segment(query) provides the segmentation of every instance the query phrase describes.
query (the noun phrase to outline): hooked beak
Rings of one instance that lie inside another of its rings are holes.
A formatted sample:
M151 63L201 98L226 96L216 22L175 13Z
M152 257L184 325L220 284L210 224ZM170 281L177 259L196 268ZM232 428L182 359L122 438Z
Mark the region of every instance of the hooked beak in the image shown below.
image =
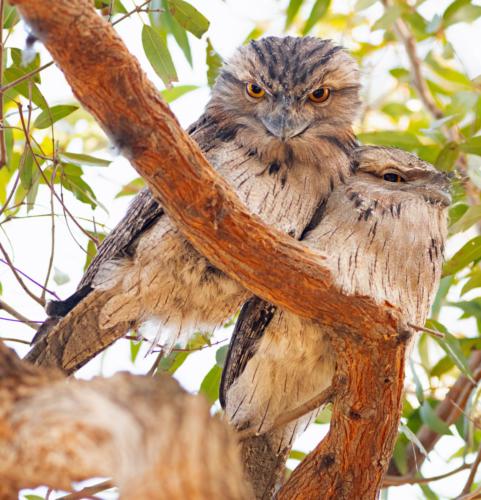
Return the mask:
M261 121L268 132L272 135L284 141L288 140L300 135L306 131L310 124L303 123L299 123L291 118L287 112L281 112L276 114L261 117Z

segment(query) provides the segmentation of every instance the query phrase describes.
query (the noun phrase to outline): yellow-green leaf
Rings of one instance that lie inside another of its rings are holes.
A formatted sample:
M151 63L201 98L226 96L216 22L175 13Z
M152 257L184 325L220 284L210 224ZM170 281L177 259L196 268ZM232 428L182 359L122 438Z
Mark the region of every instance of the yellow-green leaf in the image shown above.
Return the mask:
M160 34L154 29L148 25L144 25L142 31L142 42L145 53L156 74L160 77L166 86L170 86L171 83L178 80L175 67L166 44Z
M170 13L177 21L181 26L199 38L208 30L210 24L207 18L191 5L183 0L168 0L168 9Z
M34 127L40 129L47 128L57 121L69 115L78 109L78 106L72 105L58 105L44 110L40 113L34 122Z

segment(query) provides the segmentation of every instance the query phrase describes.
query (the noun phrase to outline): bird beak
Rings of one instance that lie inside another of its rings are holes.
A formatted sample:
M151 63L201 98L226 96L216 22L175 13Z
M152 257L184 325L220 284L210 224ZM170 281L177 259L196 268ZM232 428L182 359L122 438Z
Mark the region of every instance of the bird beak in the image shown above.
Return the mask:
M274 114L261 117L261 121L268 132L272 135L284 141L288 140L301 134L308 128L309 124L304 123L300 123L296 120L286 111L281 111Z
M444 208L447 208L451 203L450 182L450 178L447 174L440 172L436 172L432 177L431 181L426 188L426 192L424 194L429 201L434 204L438 204Z

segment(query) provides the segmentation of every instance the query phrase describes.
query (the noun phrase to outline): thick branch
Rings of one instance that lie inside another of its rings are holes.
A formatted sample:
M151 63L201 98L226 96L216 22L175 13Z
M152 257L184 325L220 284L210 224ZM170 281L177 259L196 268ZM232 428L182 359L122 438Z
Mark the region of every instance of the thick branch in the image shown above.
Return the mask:
M42 40L63 72L80 102L91 112L111 138L147 182L166 210L186 236L211 262L261 297L303 316L315 318L322 317L324 322L341 323L368 332L381 328L395 334L396 321L388 310L381 309L366 297L346 297L334 286L331 273L322 265L325 259L319 254L304 247L287 236L266 226L257 218L252 216L229 188L225 181L209 165L197 146L180 127L176 119L110 25L98 15L88 0L59 1L13 0L38 37ZM276 265L272 265L274 254Z
M110 379L98 379L91 381L65 381L60 373L34 367L19 360L15 354L0 343L0 460L0 498L16 498L17 489L42 485L69 491L72 482L98 476L111 477L125 499L196 498L208 500L213 498L246 499L249 495L242 477L242 468L234 435L220 419L210 416L208 403L204 398L189 395L170 377L138 377L122 373Z

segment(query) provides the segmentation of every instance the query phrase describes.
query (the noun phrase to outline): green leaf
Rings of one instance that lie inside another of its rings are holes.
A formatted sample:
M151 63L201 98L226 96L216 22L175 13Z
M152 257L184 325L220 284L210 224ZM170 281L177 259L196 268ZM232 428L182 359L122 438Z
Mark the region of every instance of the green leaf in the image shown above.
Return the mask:
M168 0L167 3L169 12L177 21L182 27L189 31L194 35L199 38L208 30L210 24L207 18L191 5L183 0Z
M44 110L40 113L34 122L34 127L40 129L48 128L54 123L59 120L69 115L80 108L74 105L58 105Z
M207 38L206 58L207 68L208 66L207 73L208 84L211 88L214 84L220 69L222 66L222 59L218 53L214 49L209 38Z
M470 154L481 155L481 136L476 136L469 139L464 143L460 145L460 149L464 152Z
M170 103L187 93L192 91L198 89L199 87L195 85L178 85L180 86L171 87L167 89L161 91L161 94L167 103Z
M456 273L472 262L481 258L481 236L477 236L464 245L448 262L446 262L443 268L443 276L451 275Z
M304 35L308 34L314 26L327 12L331 2L331 0L316 0L314 4L307 20L303 28L302 33Z
M386 146L394 146L409 150L421 146L421 143L415 135L409 132L393 131L372 131L374 132L359 133L358 138L363 144L372 144Z
M402 475L406 474L408 469L407 464L407 457L406 450L407 444L404 437L401 439L397 439L394 449L392 457L396 467Z
M371 31L391 29L395 21L401 16L402 10L399 6L395 5L390 7L386 9L384 14L375 22L371 29Z
M468 280L464 285L461 291L461 295L463 295L469 291L477 288L481 288L481 269L475 269L471 274Z
M36 495L28 494L30 495L24 495L25 500L44 500L44 497Z
M428 454L428 453L423 445L417 436L407 425L401 424L400 425L400 431L405 435L408 440L417 446L417 447L426 458Z
M130 340L130 353L131 363L135 363L136 360L142 344L142 341L138 341Z
M455 163L459 155L459 147L457 143L453 142L448 142L443 148L439 154L435 162L435 165L439 170L447 172L454 170Z
M106 167L110 165L111 161L85 154L71 153L67 152L63 152L59 154L61 159L66 161L71 162L80 166L93 166Z
M301 461L306 457L306 453L298 450L291 450L290 454L289 455L289 459L293 459L296 460Z
M65 273L56 267L54 267L54 272L53 279L56 284L60 286L61 285L68 283L70 281L70 277Z
M378 0L358 0L355 5L353 10L356 12L366 9L375 4Z
M303 0L290 0L289 4L288 5L286 13L286 17L285 30L287 30L291 25L294 20L295 17L299 11L303 3Z
M210 403L212 404L218 399L220 382L221 380L222 368L215 364L207 374L203 380L200 387L200 393L205 395Z
M165 42L167 34L172 34L177 44L181 49L190 65L192 66L192 55L189 41L186 30L182 27L170 13L168 9L167 0L152 0L150 6L154 10L148 14L151 24L151 25L158 29ZM154 11L157 9L161 11Z
M148 25L144 25L142 31L142 43L146 56L156 73L162 80L166 86L170 86L171 83L178 80L175 68L166 44L160 34L154 29Z
M29 148L25 146L20 162L19 172L21 185L26 190L30 189L33 181L33 157L31 152Z
M229 347L228 345L219 348L216 352L216 361L217 365L221 368L225 367L224 366L228 351Z
M446 27L453 24L461 22L471 22L481 16L481 6L473 5L471 4L470 0L456 0L448 6L443 15L444 23Z
M460 346L459 340L451 334L449 332L442 324L434 320L428 320L426 323L427 327L440 332L444 334L444 338L433 338L436 341L465 376L475 383L470 369L469 368L468 362Z
M138 194L143 187L145 187L145 181L141 178L136 178L127 184L123 186L123 188L116 194L115 198L119 198L125 196L130 196Z
M9 89L4 95L13 98L20 94L27 99L31 98L31 99L34 104L42 109L46 109L48 105L37 85L33 82L33 78L30 79L31 93L29 89L29 81L25 80L19 83L11 89ZM21 69L15 66L10 67L5 69L4 74L4 83L11 83L22 77L28 72L23 68Z
M438 417L428 402L429 401L424 401L424 402L420 409L420 415L423 422L429 427L437 433L443 435L452 435L448 425Z
M481 220L481 205L468 206L469 207L465 213L458 219L456 223L452 225L449 229L450 234L454 234L460 232L465 231L475 224Z
M415 388L416 396L419 402L423 404L424 398L424 396L422 384L419 378L413 362L411 358L409 361L411 370L413 375L413 379L415 384Z
M16 25L19 21L20 19L18 14L16 8L11 6L7 3L4 5L3 24L3 28L5 29L9 29Z
M431 377L440 377L449 371L455 366L453 361L452 360L449 356L445 356L439 360L429 372Z
M171 374L171 375L175 373L178 368L182 365L189 355L191 353L188 351L172 351L169 355L161 359L159 365L159 369L164 372Z

